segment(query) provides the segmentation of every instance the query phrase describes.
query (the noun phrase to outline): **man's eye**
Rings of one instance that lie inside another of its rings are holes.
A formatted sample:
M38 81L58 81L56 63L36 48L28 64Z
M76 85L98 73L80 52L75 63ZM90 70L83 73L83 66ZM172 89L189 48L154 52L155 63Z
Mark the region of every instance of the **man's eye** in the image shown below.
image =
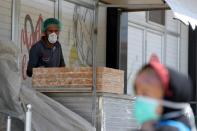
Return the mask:
M58 30L50 30L47 32L53 33L54 32L58 32Z

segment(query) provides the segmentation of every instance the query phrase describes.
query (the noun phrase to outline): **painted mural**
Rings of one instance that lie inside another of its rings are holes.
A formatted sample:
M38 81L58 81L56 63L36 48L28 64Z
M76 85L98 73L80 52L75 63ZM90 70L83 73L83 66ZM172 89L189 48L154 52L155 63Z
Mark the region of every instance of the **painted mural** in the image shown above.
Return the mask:
M28 13L25 17L24 23L24 27L21 30L21 43L20 50L22 55L21 58L21 72L23 80L25 80L27 78L26 71L28 60L30 48L32 47L32 45L36 43L36 41L40 40L41 34L41 24L43 20L42 15L39 15L37 21L35 25L34 24L30 15ZM30 29L29 31L27 30Z
M92 46L93 22L93 14L92 10L87 9L79 6L75 6L73 16L73 25L71 30L73 30L71 34L69 34L69 41L68 41L71 48L69 56L69 63L70 65L79 66L91 66L92 64ZM73 39L73 40L70 39L74 38Z

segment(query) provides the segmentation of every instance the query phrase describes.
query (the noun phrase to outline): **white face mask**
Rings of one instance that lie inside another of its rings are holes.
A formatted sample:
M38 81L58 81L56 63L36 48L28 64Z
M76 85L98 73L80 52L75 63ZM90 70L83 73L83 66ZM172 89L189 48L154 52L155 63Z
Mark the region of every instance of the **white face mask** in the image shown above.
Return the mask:
M51 33L50 35L49 33L48 40L49 42L53 44L57 42L57 34L55 33Z
M142 99L146 99L150 101L157 101L157 103L158 103L164 107L167 107L173 109L181 109L186 117L189 119L190 125L192 127L192 131L196 131L195 122L195 120L193 112L191 107L190 104L186 103L180 103L168 101L162 100L158 100L147 97L139 96L138 97ZM166 115L164 115L170 118L172 114L171 113Z

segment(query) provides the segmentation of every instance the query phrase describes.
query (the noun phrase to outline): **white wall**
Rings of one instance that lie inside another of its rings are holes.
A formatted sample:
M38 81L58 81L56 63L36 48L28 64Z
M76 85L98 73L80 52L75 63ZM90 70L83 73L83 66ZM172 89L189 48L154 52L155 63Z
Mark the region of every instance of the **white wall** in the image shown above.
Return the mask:
M3 40L11 40L11 15L12 11L11 13L12 0L0 0L0 39Z
M141 28L140 28L129 26L128 31L129 36L128 39L128 58L127 71L128 69L127 76L128 76L127 83L128 88L127 89L128 94L133 94L133 87L132 89L134 78L135 80L135 75L140 68L143 64L144 59L143 58L144 41L143 39L144 37L144 30Z
M142 11L140 12L134 12L128 13L128 20L133 23L134 23L134 22L139 24L142 23L140 24L145 24L146 20L146 12Z
M104 66L105 68L106 64L106 32L107 26L106 28L107 23L106 25L107 21L107 12L106 8L102 7L100 7L99 10L98 25L98 34L97 41L98 39L97 43L98 41L97 46L97 52L96 50L97 54L96 53L97 58L96 58L97 60L97 66Z
M180 52L179 60L180 66L179 65L180 72L185 73L183 74L188 74L188 26L187 26L183 24L181 24L181 31L180 44L180 48L179 52Z
M179 55L180 38L181 35L180 30L180 22L178 20L174 20L173 17L173 12L171 11L166 11L166 34L165 39L166 37L165 45L166 43L165 47L166 45L165 52L165 64L170 67L178 71L179 71L179 67L180 63L179 64L179 59L180 53Z
M180 69L179 68L179 55L178 57L179 51L178 47L179 45L179 40L177 39L180 39L176 37L171 35L167 35L166 38L166 44L167 42L166 47L166 55L165 57L166 61L166 65L167 65L172 68L176 70Z
M162 63L174 69L187 74L188 66L188 28L182 24L177 20L173 19L173 16L172 11L166 11L166 19L165 26L160 26L151 22L146 21L146 12L135 12L129 13L128 42L128 55L127 82L128 80L127 86L128 94L134 95L133 94L132 90L133 86L133 82L135 78L136 72L140 69L143 64L149 61L151 54L156 54L159 58Z
M156 54L158 57L160 61L161 62L163 63L163 38L164 37L162 33L154 31L146 31L146 51L145 49L146 53L146 62L149 62L150 58L153 55L151 54Z
M173 12L171 10L167 10L169 11L166 11L166 17L165 15L166 19L166 25L167 31L172 31L170 32L178 33L179 31L179 23L181 23L177 20L173 19Z

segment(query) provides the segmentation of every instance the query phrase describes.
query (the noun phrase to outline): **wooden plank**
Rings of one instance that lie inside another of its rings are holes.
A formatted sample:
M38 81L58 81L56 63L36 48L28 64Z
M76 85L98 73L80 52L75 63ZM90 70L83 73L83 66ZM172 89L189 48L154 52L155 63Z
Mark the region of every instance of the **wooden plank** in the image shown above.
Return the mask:
M78 68L37 68L33 69L33 76L32 83L34 88L42 92L69 92L73 91L77 92L86 91L91 91L92 89L92 68L90 67L82 67ZM121 94L123 93L124 85L124 72L120 70L113 69L102 67L98 67L97 70L97 91L100 92L118 93Z

